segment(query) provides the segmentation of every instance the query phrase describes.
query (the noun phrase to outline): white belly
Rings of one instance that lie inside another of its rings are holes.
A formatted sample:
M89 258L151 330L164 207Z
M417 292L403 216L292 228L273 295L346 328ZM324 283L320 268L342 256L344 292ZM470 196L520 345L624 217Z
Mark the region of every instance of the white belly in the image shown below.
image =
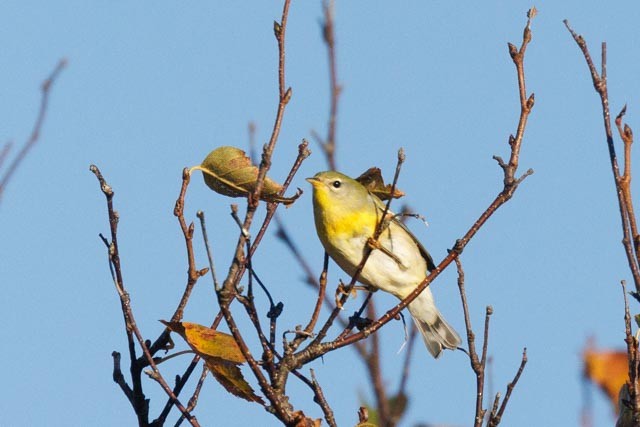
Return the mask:
M373 249L362 271L359 276L358 281L369 286L388 292L401 299L410 293L426 276L427 265L417 245L411 236L405 230L392 223L389 228L383 232L378 241L392 256L379 249ZM333 257L337 264L350 275L354 274L363 257L364 248L367 243L367 238L349 236L345 236L333 242L326 242L335 248L333 252L340 255ZM338 251L338 247L344 249Z

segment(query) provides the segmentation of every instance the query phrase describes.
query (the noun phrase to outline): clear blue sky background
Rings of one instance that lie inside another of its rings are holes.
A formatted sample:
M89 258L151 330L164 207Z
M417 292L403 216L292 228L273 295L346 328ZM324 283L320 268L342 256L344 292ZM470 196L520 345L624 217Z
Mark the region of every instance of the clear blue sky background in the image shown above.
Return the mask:
M39 85L62 56L70 63L56 84L41 139L15 176L0 204L0 252L2 372L1 425L135 425L133 411L111 378L113 349L127 353L122 318L99 233L108 233L105 202L88 164L97 163L115 190L124 278L143 335L153 339L163 330L157 319L169 318L186 282L186 261L180 229L172 213L183 167L198 164L210 150L221 145L247 146L247 123L254 120L260 145L268 139L277 106L277 51L271 23L281 15L281 2L14 1L0 3L0 142L27 139L39 104ZM621 232L598 101L581 54L561 22L566 17L598 53L600 40L609 42L609 86L613 113L629 102L628 123L637 131L640 113L639 6L632 2L572 2L540 1L526 60L527 86L537 96L522 150L521 167L535 169L511 201L492 218L462 255L475 328L480 332L486 304L494 305L490 342L493 389L503 391L519 365L522 348L527 347L530 360L508 408L503 425L578 425L582 396L580 354L589 335L605 348L623 346L621 279L630 279L620 242ZM502 173L490 156L508 154L507 136L516 130L518 111L515 71L505 45L509 41L519 45L530 2L491 0L463 5L446 2L337 2L336 15L339 77L343 87L337 135L339 169L353 176L376 164L391 178L397 149L404 146L407 156L399 184L407 194L405 201L429 219L429 229L416 222L411 226L438 261L494 198L502 184ZM324 134L328 109L327 60L320 30L321 8L319 1L293 1L287 33L287 83L293 90L270 175L282 181L296 155L298 143L314 129ZM404 426L423 421L447 425L468 425L472 422L475 380L464 353L448 353L436 362L420 347L414 354L410 404ZM292 328L306 320L315 299L293 259L271 230L255 259L255 267L276 299L286 304L279 328ZM361 397L370 397L365 370L348 348L312 364L341 425L354 425ZM187 216L194 220L197 209L206 211L219 272L226 272L237 231L228 213L232 200L210 192L197 176L187 197ZM257 406L232 398L210 378L204 387L196 413L203 426L277 425L276 419ZM318 273L323 253L313 228L309 186L303 178L327 167L316 145L293 184L306 190L300 201L279 214ZM452 270L432 284L440 307L460 332L464 321ZM383 330L385 376L389 384L396 383L404 354L396 354L403 341L402 324L394 321ZM208 324L218 310L208 277L200 282L186 311L185 320ZM320 417L308 389L292 380L293 405ZM593 393L597 425L611 425L611 411L600 394ZM153 415L166 400L151 380L144 379ZM189 361L185 356L162 367L168 380ZM198 267L206 266L200 235L196 236ZM378 293L378 307L390 307L396 301ZM346 276L332 267L331 284Z

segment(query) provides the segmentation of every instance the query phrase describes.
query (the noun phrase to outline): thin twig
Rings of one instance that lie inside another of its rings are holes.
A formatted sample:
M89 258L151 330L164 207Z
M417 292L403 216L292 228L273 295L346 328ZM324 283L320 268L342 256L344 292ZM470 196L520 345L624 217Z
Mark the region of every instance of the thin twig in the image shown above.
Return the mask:
M335 157L336 149L336 135L338 104L339 99L342 89L338 82L336 60L335 35L334 13L335 5L334 0L323 0L323 11L324 21L322 25L323 35L323 39L327 47L329 68L330 102L329 119L327 129L327 135L324 141L317 138L324 152L330 170L336 170L336 161Z
M255 209L257 206L266 175L271 166L271 160L280 132L285 108L292 96L292 91L291 87L285 89L285 38L290 0L285 0L281 19L280 23L274 21L274 32L278 46L279 57L278 62L278 81L279 101L275 120L271 136L267 145L264 147L255 188L253 195L249 199L249 203L248 210ZM245 224L245 228L248 229L249 224ZM248 218L250 223L252 218Z
M13 142L11 141L7 141L0 152L0 171L2 167L2 166L7 158L13 146Z
M128 294L124 288L117 243L117 230L119 219L119 213L113 209L113 198L114 194L113 190L105 180L97 166L91 164L90 169L98 179L101 190L105 196L107 201L107 207L111 236L111 241L101 235L100 236L103 242L107 248L109 265L113 281L120 299L121 309L125 326L129 356L132 366L132 380L133 398L132 405L138 417L140 424L148 423L148 403L145 398L142 388L141 377L141 369L134 365L137 358L132 328L129 327L128 311L130 302ZM112 353L115 362L116 355L120 357L119 353Z
M278 355L275 349L275 338L276 320L280 313L278 311L270 294L267 289L255 273L253 269L250 255L245 262L246 267L249 271L249 280L248 289L246 297L242 295L236 295L237 300L242 304L254 327L263 349L262 362L272 381L276 371L273 359L273 355ZM270 307L268 316L270 320L270 337L268 340L263 332L259 316L256 309L253 291L253 279L256 279L268 298ZM232 216L240 228L242 224L237 214L237 208L232 204ZM250 236L247 235L246 248L248 254L250 251L251 243ZM279 303L277 307L281 309L282 305Z
M488 422L488 427L494 427L498 425L501 420L513 390L515 387L523 371L528 359L527 358L526 348L524 348L522 357L520 365L516 373L514 378L507 386L507 391L498 411L495 414L495 405ZM499 393L497 393L495 402L498 402L499 398Z
M200 356L195 355L192 360L183 374L179 376L173 389L174 395L179 396L179 395L183 389L194 370L200 360ZM168 416L173 406L173 401L170 399L168 399L162 411L154 423L161 426L165 423ZM190 413L191 410L188 405L187 409ZM181 416L180 418L182 419L185 417Z
M197 419L183 406L164 379L159 370L151 352L138 327L131 309L129 296L125 289L121 269L121 265L117 240L117 228L119 217L117 213L113 208L113 201L114 193L112 188L106 181L97 166L91 164L90 169L98 179L101 189L107 200L108 215L111 231L111 242L108 246L109 258L115 272L116 279L115 284L119 295L126 328L132 366L136 361L135 347L132 342L134 336L151 368L150 377L157 381L176 406L185 416L192 426L199 427ZM131 372L134 383L134 394L136 402L134 408L140 420L139 405L147 407L144 412L148 413L148 403L144 401L144 395L140 384L136 384L139 380L139 372ZM139 364L135 366L139 369Z
M194 410L197 404L202 387L209 371L207 365L203 364L202 372L197 384L191 397L189 400L187 408L190 412ZM181 425L185 418L182 414L176 423L174 427L178 427Z
M639 375L640 363L638 341L632 332L631 318L628 301L625 280L621 281L624 303L625 339L627 345L628 363L629 368L628 371L629 378L627 385L631 410L634 424L640 425L640 401L639 385L640 379Z
M615 121L616 127L624 145L624 172L621 176L615 148L611 123L608 93L606 68L607 56L606 42L601 44L601 73L597 71L584 38L576 33L565 19L565 25L582 52L591 75L594 88L600 97L603 121L611 168L614 178L618 200L623 236L622 241L629 267L633 277L636 293L640 291L640 237L638 233L631 192L631 148L633 141L633 134L631 128L627 125L622 126L622 119L626 112L626 106L622 108ZM638 342L632 334L626 294L623 289L625 301L625 323L627 348L629 367L629 379L628 386L630 409L635 424L640 425L640 388L638 380Z
M310 370L312 384L311 385L315 395L314 400L322 409L326 420L328 425L332 427L338 427L332 410L326 399L322 390L315 376L313 369Z
M214 286L214 290L219 290L219 286L216 274L212 251L210 247L205 222L205 215L203 211L198 211L196 214L200 221L202 234L206 249L207 256L209 264L209 269L211 273Z
M535 13L535 9L531 9L528 14L528 18L523 35L522 43L519 49L509 43L509 51L517 70L520 105L520 115L516 135L509 136L509 144L511 149L509 162L505 163L498 155L494 157L504 172L503 188L490 205L480 216L462 238L457 241L453 249L427 277L403 300L362 331L350 335L344 339L326 343L321 343L321 339L325 337L326 331L321 331L312 345L300 351L296 358L301 364L317 358L329 352L361 340L373 333L393 319L417 297L445 269L455 260L478 231L497 210L501 206L508 201L525 178L534 172L530 169L519 177L516 177L519 161L519 154L525 131L527 120L534 105L534 94L526 96L524 66L524 54L532 37L530 27L531 21Z
M622 119L626 112L626 104L615 119L615 123L624 145L624 173L620 178L617 185L623 192L625 207L629 224L629 232L632 239L635 251L635 255L636 263L640 258L640 237L638 230L634 209L631 188L632 175L631 170L631 150L633 142L633 133L631 128L625 123L623 127Z
M9 165L7 169L0 179L0 200L1 200L4 190L18 167L22 162L28 153L38 141L43 124L46 116L50 93L51 88L64 68L67 66L67 60L63 58L59 61L54 69L41 85L41 98L39 110L29 138ZM3 150L3 157L7 154L11 144L7 144Z
M317 322L325 297L326 288L327 282L327 275L328 269L329 257L327 253L324 254L323 269L319 279L318 297L310 320L304 330L307 334L311 334L313 331Z
M299 168L304 160L310 156L311 152L308 148L308 141L304 140L298 145L298 154L294 162L288 175L283 184L282 189L278 194L279 196L284 194L290 185ZM279 204L275 203L267 203L267 213L263 222L259 230L254 239L253 244L249 253L253 255L255 252L274 215ZM302 190L298 189L296 194L301 194Z
M276 116L271 136L268 143L264 148L254 192L249 195L246 215L241 230L249 230L251 226L259 201L259 196L262 190L266 175L271 165L271 159L280 131L285 108L292 96L291 88L285 89L285 37L289 8L291 0L285 0L280 23L274 21L274 32L278 46L278 86L279 98ZM223 290L218 294L222 304L228 306L233 298L233 290L241 278L245 268L243 252L247 237L242 232L238 239L234 259L223 285ZM260 231L254 242L254 249L260 242ZM266 223L262 228L266 230Z
M113 379L115 383L119 385L121 389L131 404L134 408L136 403L134 396L133 391L126 381L121 369L121 354L117 351L112 352L113 366Z
M633 275L636 291L640 293L640 267L637 254L633 247L634 237L632 233L630 222L630 212L627 206L631 204L631 197L625 197L626 192L622 183L613 137L609 105L606 71L606 43L602 43L601 54L601 71L599 75L590 54L586 42L582 36L577 34L570 26L568 20L563 20L565 25L582 52L590 72L594 88L598 94L600 98L607 145L609 153L610 162L616 188L623 232L623 243L629 267ZM625 172L628 176L627 182L630 183L630 170ZM630 167L630 158L628 158L629 164Z
M376 401L376 405L378 414L380 426L390 427L391 411L385 385L383 379L380 354L379 334L373 334L369 341L368 356L366 360L366 365ZM368 305L368 317L376 318L376 314L374 305Z
M296 244L291 237L284 224L279 218L279 216L275 216L275 221L277 229L276 232L276 237L282 241L289 250L302 269L305 275L305 282L317 289L320 285L319 281L316 278L316 274L311 267L308 261L304 257Z
M461 297L464 315L465 327L467 332L468 352L470 360L470 365L476 376L476 403L474 421L474 427L480 427L482 425L486 411L483 407L486 358L488 335L489 319L492 312L488 306L486 310L485 321L485 330L482 359L478 357L475 344L475 335L472 328L465 288L465 279L464 272L460 260L456 258L455 262L457 267L459 292Z
M184 310L189 299L192 291L198 279L207 273L209 269L205 268L200 270L196 268L195 256L193 246L194 225L192 221L188 226L184 217L184 210L186 193L190 180L189 168L184 168L182 175L182 184L180 192L174 208L174 215L178 220L184 237L187 254L188 267L187 274L187 282L185 289L178 305L171 319L173 323L181 320L183 316Z

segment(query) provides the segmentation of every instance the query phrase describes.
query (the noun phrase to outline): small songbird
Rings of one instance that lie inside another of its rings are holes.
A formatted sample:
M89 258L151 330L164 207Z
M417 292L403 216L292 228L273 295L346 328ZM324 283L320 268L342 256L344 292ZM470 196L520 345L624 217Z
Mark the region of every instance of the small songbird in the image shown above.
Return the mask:
M390 217L376 243L371 241L378 223L383 220L385 204L356 180L338 172L326 171L306 179L313 185L313 204L316 229L320 240L329 256L349 275L354 275L363 258L366 245L373 245L373 249L363 269L357 280L370 288L383 290L402 300L425 279L427 272L435 268L432 258L411 232L389 212ZM427 288L407 307L430 353L437 359L444 348L454 350L461 344L460 336L445 320L435 305L431 290Z

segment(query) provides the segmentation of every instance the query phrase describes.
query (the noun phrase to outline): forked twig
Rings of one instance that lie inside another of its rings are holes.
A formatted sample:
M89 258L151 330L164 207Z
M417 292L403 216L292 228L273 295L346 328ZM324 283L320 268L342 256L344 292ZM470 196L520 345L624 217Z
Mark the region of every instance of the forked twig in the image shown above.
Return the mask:
M151 368L149 375L152 379L156 380L175 405L194 427L199 427L198 421L180 402L159 371L152 354L137 325L131 308L129 295L125 288L122 275L117 236L117 229L119 216L113 207L114 190L106 181L97 166L91 164L90 169L99 181L100 187L107 200L107 207L111 233L111 243L103 239L108 248L109 262L114 272L114 283L119 294L129 347L130 359L132 364L133 396L132 404L140 422L148 423L148 403L145 399L141 384L139 375L142 368L137 362L134 339L140 347L148 364ZM119 355L114 355L114 367L119 368L119 363L115 363Z
M632 131L626 124L625 129L621 131L621 136L625 145L625 163L626 167L624 177L621 175L613 137L609 105L606 68L606 59L607 51L605 42L601 44L601 70L599 74L590 55L586 42L582 36L577 34L570 26L568 20L563 20L565 25L582 52L590 72L594 88L600 97L603 121L611 167L616 187L618 189L617 194L623 232L623 243L629 267L633 276L636 291L640 293L640 269L637 245L634 251L634 243L639 241L636 224L635 216L632 220L633 208L630 193L631 172L630 167L630 152L632 140ZM617 121L621 121L625 108L619 113Z
M622 120L626 112L626 104L615 119L616 128L624 145L624 171L621 175L615 147L612 128L608 94L607 77L607 53L606 42L601 44L601 72L597 70L592 58L585 40L571 28L568 21L564 20L565 25L580 49L583 55L591 75L594 88L600 99L607 146L609 154L609 158L616 188L623 236L622 241L629 267L633 277L636 293L640 292L640 238L638 231L631 192L632 173L631 168L631 149L633 141L633 134L631 129L627 124L623 125ZM625 327L629 369L629 381L627 385L629 396L629 408L634 425L640 425L640 387L638 379L638 343L631 331L631 323L627 298L623 281L623 289L625 304Z
M534 104L534 94L527 96L525 83L524 64L524 56L527 47L532 37L530 28L531 22L536 12L534 7L528 12L528 19L524 30L522 42L519 49L509 43L509 52L516 68L518 79L518 90L520 102L520 114L516 134L509 137L510 155L508 164L498 156L494 156L504 173L503 188L490 205L480 216L462 238L457 241L453 249L449 253L412 293L362 331L350 335L343 339L320 343L328 328L323 328L312 344L298 353L298 362L303 363L313 360L329 352L361 340L373 333L394 318L410 303L446 268L455 260L478 231L495 212L500 207L511 198L521 182L534 171L530 169L517 178L516 174L519 164L519 154L525 131L527 121Z

